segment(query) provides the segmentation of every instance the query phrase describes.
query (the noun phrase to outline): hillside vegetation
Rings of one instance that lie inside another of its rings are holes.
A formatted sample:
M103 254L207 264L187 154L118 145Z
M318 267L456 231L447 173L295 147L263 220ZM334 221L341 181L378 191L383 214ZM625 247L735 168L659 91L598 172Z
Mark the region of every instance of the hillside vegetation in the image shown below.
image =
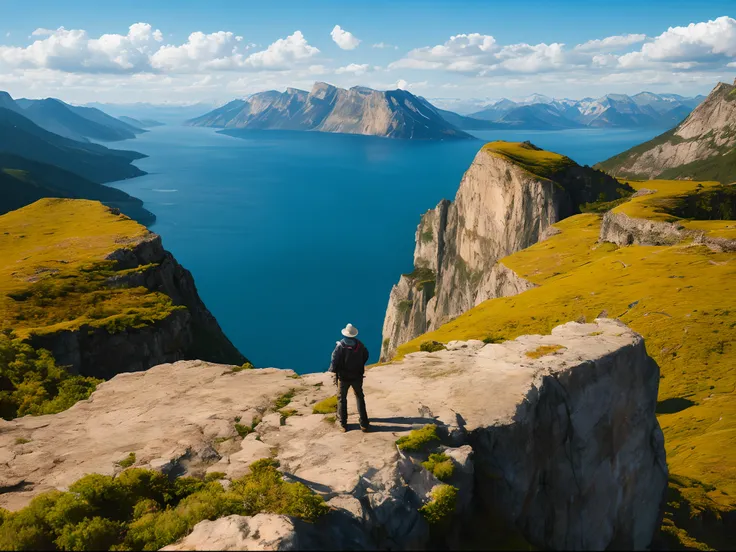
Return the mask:
M106 258L112 251L136 244L150 234L146 229L130 219L118 215L96 202L80 200L44 199L29 206L0 216L0 331L5 336L0 344L0 364L3 417L33 413L49 413L71 406L67 397L85 398L94 387L94 378L73 379L65 370L57 367L47 351L36 351L21 342L35 336L84 327L103 328L112 333L130 327L141 327L163 319L178 308L168 296L142 287L110 286L110 280L149 269L153 266L122 270Z
M12 513L0 509L0 547L4 550L157 550L185 536L202 520L211 520L234 514L252 516L262 512L281 514L313 522L329 510L322 498L300 482L285 482L277 469L278 463L268 458L252 463L249 475L233 481L226 491L219 481L182 477L172 480L159 472L137 468L125 470L116 477L90 474L72 484L67 492L51 491L35 497L26 508Z
M143 202L120 190L90 181L78 175L55 166L28 160L19 156L0 153L0 215L25 206L43 198L80 198L100 201L110 207L118 208L125 214L143 224L149 225L156 221L155 215L143 207Z
M561 233L501 260L504 265L538 286L517 296L488 300L443 326L399 347L398 357L420 350L423 342L478 339L494 342L534 333L548 334L554 326L572 320L591 320L600 316L616 317L644 336L648 352L661 367L658 414L665 436L669 467L672 475L668 510L663 533L675 546L688 545L702 549L726 547L727 530L724 514L736 510L736 363L736 253L719 253L687 241L671 246L620 246L598 242L601 214L577 214L555 225ZM671 214L687 199L717 190L716 182L631 182L635 188L659 189L656 194L639 196L615 209L631 216L678 221L685 226L705 230L722 237L733 237L736 225L733 220L692 221Z

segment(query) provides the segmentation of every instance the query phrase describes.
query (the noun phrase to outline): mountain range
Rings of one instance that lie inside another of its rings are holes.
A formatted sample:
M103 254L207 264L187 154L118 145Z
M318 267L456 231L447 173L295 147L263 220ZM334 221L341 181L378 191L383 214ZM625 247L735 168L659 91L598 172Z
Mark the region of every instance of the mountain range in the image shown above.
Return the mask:
M136 177L147 174L131 163L146 156L137 152L110 149L89 140L120 140L133 137L144 130L112 117L97 109L72 106L55 99L35 100L13 100L6 92L0 92L0 214L13 210L45 197L76 198L98 200L145 224L151 224L155 219L154 215L142 207L142 202L120 190L104 186L104 183Z
M733 85L720 82L705 100L682 122L674 128L649 141L639 145L598 164L598 167L615 176L636 179L676 179L709 180L730 183L736 181L736 80Z
M685 97L674 94L656 94L649 92L642 92L632 96L621 94L608 94L599 98L585 98L581 100L555 99L538 94L517 102L507 99L501 99L467 116L471 118L486 120L511 128L540 130L589 127L600 128L669 128L678 124L698 105L704 100L705 96Z
M204 115L187 121L188 125L229 129L272 129L314 131L357 134L419 140L442 139L467 139L472 137L449 122L428 102L404 90L379 91L364 87L343 89L318 81L310 92L288 87L285 92L268 91L255 94L245 99L234 100Z
M705 96L685 97L674 94L658 94L643 92L635 95L609 94L600 98L585 98L581 100L554 99L537 93L521 101L503 99L488 103L480 110L464 115L438 107L428 99L403 90L379 91L364 87L354 87L346 90L324 83L315 83L311 93L290 87L285 92L267 91L232 101L199 117L187 121L188 125L224 128L305 130L375 135L398 138L421 139L468 138L464 131L483 130L558 130L580 128L670 128L680 123Z
M135 138L135 136L148 131L111 116L96 108L89 107L73 106L55 98L37 99L27 99L23 98L15 100L8 94L0 91L0 107L19 113L45 130L76 141L87 142L91 140L104 141L118 141Z

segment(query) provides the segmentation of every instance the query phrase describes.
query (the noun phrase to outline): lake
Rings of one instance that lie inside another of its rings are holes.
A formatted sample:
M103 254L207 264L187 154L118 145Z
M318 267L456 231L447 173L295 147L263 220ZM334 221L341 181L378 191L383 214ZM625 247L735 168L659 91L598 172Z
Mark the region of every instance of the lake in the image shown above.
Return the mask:
M327 369L339 330L349 322L357 326L374 362L379 358L382 325L390 289L402 272L412 271L414 233L421 214L444 198L454 198L460 179L483 142L467 141L424 143L349 135L280 131L240 131L237 138L216 133L213 129L164 125L119 146L139 151L151 156L135 163L150 175L111 184L143 200L158 219L151 229L162 236L164 245L193 274L201 297L232 341L257 367L291 368L302 374ZM555 132L523 131L476 132L481 139L530 140L538 146L568 155L581 164L593 164L651 138L660 132L587 129Z

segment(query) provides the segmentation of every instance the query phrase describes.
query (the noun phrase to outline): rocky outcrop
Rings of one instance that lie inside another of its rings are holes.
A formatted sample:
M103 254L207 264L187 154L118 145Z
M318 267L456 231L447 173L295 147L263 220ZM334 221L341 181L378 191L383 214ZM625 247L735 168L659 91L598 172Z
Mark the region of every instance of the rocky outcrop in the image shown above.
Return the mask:
M218 109L189 121L188 125L233 129L266 129L307 130L325 132L370 135L396 138L426 140L431 139L471 139L470 135L447 122L434 106L404 90L380 91L358 86L346 90L318 81L309 92L288 87L285 92L269 91L255 94L244 100L235 100Z
M620 246L635 245L674 245L689 237L694 243L704 245L717 252L736 252L736 240L710 236L705 231L688 229L676 222L657 221L630 217L626 214L609 211L604 216L601 224L600 237L601 241L611 242Z
M242 364L246 359L230 342L199 296L191 273L180 265L172 255L163 248L160 236L149 233L136 244L112 252L106 259L115 262L117 270L135 269L122 276L114 276L108 282L108 287L141 287L167 295L181 309L175 309L165 319L138 327L128 327L112 333L106 329L84 325L77 329L32 335L30 341L33 346L50 350L59 365L69 366L70 372L107 379L121 373L147 369L158 364L185 359L203 358L211 361Z
M328 374L311 374L295 379L292 371L272 369L233 371L231 367L193 361L162 365L143 372L121 374L101 385L90 398L59 414L0 422L0 506L14 511L25 506L33 496L52 488L64 489L85 473L119 473L119 461L135 453L135 466L159 469L173 476L223 472L226 480L245 474L251 461L274 455L286 479L302 482L326 499L333 509L314 526L280 516L231 517L200 523L188 537L168 549L412 549L443 546L461 546L465 519L517 529L534 547L574 549L647 548L657 527L667 476L662 435L654 414L660 370L647 355L642 338L614 320L600 319L591 324L570 323L554 329L549 336L524 336L504 344L486 345L478 341L448 343L448 351L409 354L402 362L373 368L366 374L365 387L373 431L364 435L353 422L348 433L341 433L325 416L312 413L312 404L335 393ZM430 493L440 482L420 464L429 453L403 453L396 448L395 439L426 424L436 424L442 441L433 447L451 457L456 470L447 482L459 489L457 507L443 538L432 530L418 509L430 500ZM292 388L289 417L273 410L274 399ZM232 420L248 423L256 416L263 418L253 432L241 440Z
M698 180L718 180L725 183L736 180L736 172L733 168L733 154L736 143L736 84L718 83L705 101L701 104L675 129L600 163L598 167L616 176L644 179L665 178L684 178Z
M544 177L532 172L521 163L507 156L496 154L490 144L480 150L463 177L454 202L443 200L436 208L424 214L417 229L413 273L401 276L399 283L391 291L383 328L382 361L392 358L399 345L441 325L488 299L518 294L534 286L499 262L503 257L530 246L548 236L547 230L553 224L579 211L579 205L596 199L599 193L612 193L620 184L599 172L576 164L572 160L547 152L559 166ZM541 150L530 144L517 144L520 153L532 155Z

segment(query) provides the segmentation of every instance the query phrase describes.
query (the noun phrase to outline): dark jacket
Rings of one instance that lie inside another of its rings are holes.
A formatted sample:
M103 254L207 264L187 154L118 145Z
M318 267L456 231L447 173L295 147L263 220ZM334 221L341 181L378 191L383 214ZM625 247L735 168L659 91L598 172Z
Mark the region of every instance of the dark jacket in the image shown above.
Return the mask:
M332 358L329 372L335 373L340 380L351 381L362 379L364 375L364 368L369 356L368 350L360 340L352 338L344 338L338 342L332 354Z

